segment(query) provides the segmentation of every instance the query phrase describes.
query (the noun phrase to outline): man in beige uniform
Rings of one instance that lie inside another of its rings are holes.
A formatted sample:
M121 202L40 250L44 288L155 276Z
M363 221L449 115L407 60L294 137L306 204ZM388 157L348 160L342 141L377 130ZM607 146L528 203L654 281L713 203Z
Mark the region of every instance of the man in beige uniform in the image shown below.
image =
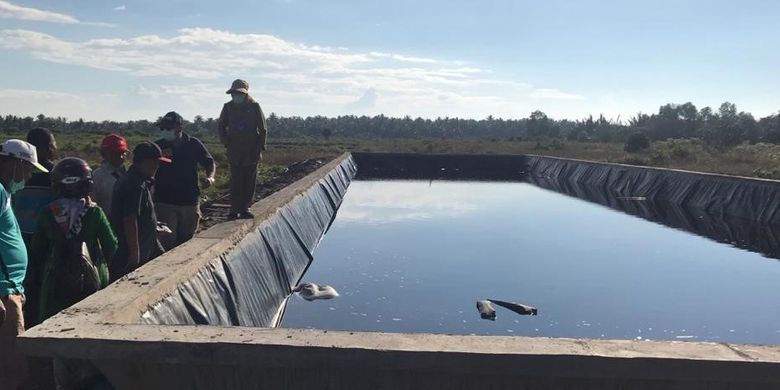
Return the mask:
M248 82L239 79L234 81L231 87L226 93L231 95L232 100L224 104L219 120L218 127L221 142L225 145L231 174L230 185L231 208L228 218L233 219L239 218L250 219L254 217L249 208L253 201L255 190L258 164L262 158L262 153L266 148L267 128L264 114L259 104L248 95Z

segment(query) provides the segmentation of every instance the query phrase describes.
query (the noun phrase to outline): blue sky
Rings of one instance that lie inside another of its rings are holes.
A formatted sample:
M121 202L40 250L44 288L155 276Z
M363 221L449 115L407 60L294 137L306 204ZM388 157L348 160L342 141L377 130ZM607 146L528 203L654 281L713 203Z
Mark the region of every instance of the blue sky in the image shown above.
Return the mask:
M0 0L0 114L44 114L71 118L127 120L156 117L174 109L186 117L217 116L231 80L242 77L250 82L250 92L268 111L286 115L384 114L393 116L524 117L537 108L556 118L580 119L590 113L624 119L638 112L655 112L662 103L691 101L698 106L716 106L727 100L760 118L780 110L780 22L780 1L667 0L653 1L578 0L564 1L489 0L371 1L286 0L217 2L211 1Z

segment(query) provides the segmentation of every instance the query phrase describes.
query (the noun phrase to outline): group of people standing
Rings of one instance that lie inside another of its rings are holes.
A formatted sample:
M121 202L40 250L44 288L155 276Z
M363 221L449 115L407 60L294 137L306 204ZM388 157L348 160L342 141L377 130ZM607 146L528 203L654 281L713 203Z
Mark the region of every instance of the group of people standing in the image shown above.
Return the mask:
M39 127L30 131L26 141L11 139L0 144L0 302L0 381L4 388L15 388L24 382L27 360L15 350L16 337L28 328L63 310L163 253L192 238L198 228L200 217L200 189L213 185L216 169L215 160L201 141L183 131L184 120L177 112L168 112L157 123L161 135L155 142L141 142L132 150L132 164L125 169L125 161L130 151L127 140L116 132L103 137L100 147L102 164L94 172L87 162L77 157L66 157L55 163L57 145L53 132ZM227 92L232 99L223 106L219 119L219 137L226 149L230 170L230 209L228 219L253 218L250 208L254 198L258 164L266 147L267 127L262 109L249 95L247 81L235 80ZM88 380L79 369L66 361L55 361L53 369L58 388L81 388ZM199 181L199 168L205 172Z

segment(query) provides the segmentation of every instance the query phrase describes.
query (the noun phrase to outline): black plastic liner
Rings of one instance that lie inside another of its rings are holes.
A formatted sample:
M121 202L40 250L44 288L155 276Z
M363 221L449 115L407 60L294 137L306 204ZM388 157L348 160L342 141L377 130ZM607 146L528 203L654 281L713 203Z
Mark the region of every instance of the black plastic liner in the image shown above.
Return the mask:
M176 292L149 308L142 316L142 322L149 324L180 324L267 327L276 326L287 298L313 259L312 253L331 224L357 168L352 158L347 158L306 192L281 208L271 217L243 238L232 251L217 259L180 286Z
M359 168L357 179L416 179L435 180L439 179L450 180L510 181L522 181L526 173L525 155L472 155L438 154L373 153L352 153Z
M780 193L780 184L771 181L647 168L569 160L537 156L528 156L528 181L540 187L592 202L657 223L696 234L723 243L762 254L780 260L780 227L777 210Z
M526 156L527 166L531 182L543 178L554 178L560 186L573 185L585 185L597 191L604 191L615 197L644 197L651 200L660 201L704 211L711 215L719 215L725 217L735 217L763 223L780 224L780 182L773 181L669 170L561 159L537 156Z
M618 211L673 228L685 231L717 241L764 255L771 258L780 259L780 225L775 225L752 221L742 218L725 216L718 213L710 214L705 210L701 210L663 201L647 199L642 200L621 198L600 189L584 184L568 183L551 179L537 178L532 180L536 186L605 206Z

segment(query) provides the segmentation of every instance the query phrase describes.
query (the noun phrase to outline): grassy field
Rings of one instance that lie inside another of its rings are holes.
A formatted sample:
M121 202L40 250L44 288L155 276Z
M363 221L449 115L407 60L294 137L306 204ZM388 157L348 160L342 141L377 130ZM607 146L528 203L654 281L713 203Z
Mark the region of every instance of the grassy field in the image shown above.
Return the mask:
M679 139L653 143L650 148L639 153L626 153L623 149L623 144L607 143L583 143L552 140L533 142L510 140L482 139L333 139L329 140L299 139L277 139L271 138L259 174L261 181L279 172L291 163L312 158L332 158L346 151L436 153L489 154L521 154L526 153L637 165L664 167L725 174L780 179L780 146L767 144L742 145L726 150L713 149L696 140ZM100 161L98 150L102 136L98 134L76 133L56 134L60 157L77 156L85 159L95 167ZM214 157L218 165L216 186L204 192L205 196L210 197L227 189L228 174L224 148L214 136L200 137ZM136 135L127 137L131 147L141 141L151 139ZM24 138L24 134L8 134L1 138Z

